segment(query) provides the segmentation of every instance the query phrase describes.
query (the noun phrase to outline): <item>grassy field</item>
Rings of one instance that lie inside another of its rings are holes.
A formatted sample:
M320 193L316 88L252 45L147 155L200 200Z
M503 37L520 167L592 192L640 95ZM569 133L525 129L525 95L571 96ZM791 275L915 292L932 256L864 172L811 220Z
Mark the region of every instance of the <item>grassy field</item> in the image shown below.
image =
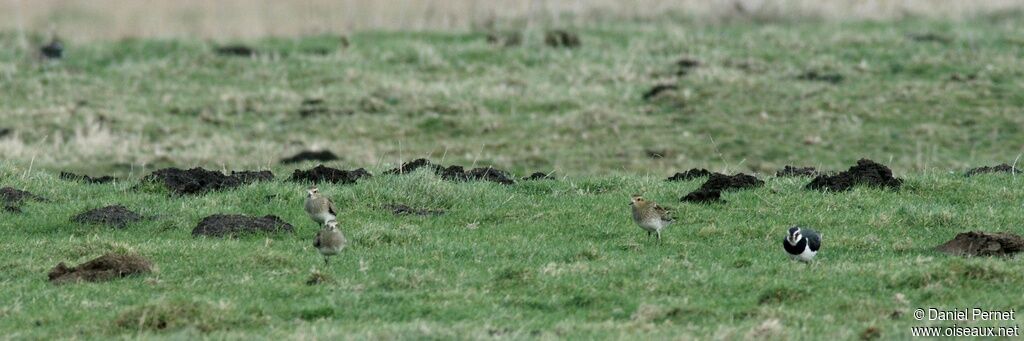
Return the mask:
M171 165L236 169L274 166L279 159L308 148L332 149L350 167L385 165L426 155L449 163L491 165L519 172L540 170L565 175L667 174L692 167L769 172L791 163L837 168L865 156L903 170L941 171L1015 160L1024 141L1022 62L1024 28L1017 17L1009 16L960 21L911 20L895 22L824 23L820 22L701 24L667 21L614 24L578 29L583 46L573 49L545 47L542 30L524 31L524 45L508 48L487 44L483 33L361 33L350 36L351 47L343 50L335 36L252 41L251 46L264 54L253 59L215 55L214 44L192 40L131 40L68 46L67 60L58 64L39 63L19 49L0 50L0 111L5 115L0 127L12 130L0 139L0 157L33 162L36 167L126 174ZM678 85L678 89L644 101L641 95L657 84ZM681 77L675 62L685 56L701 63ZM324 104L309 112L302 102L321 99ZM0 42L13 44L15 34L0 35Z
M225 338L484 339L488 338L609 339L849 339L875 335L888 339L909 339L911 326L948 324L914 321L915 308L1024 308L1022 259L961 258L942 255L931 248L969 230L1021 233L1022 178L1006 174L963 178L964 168L1015 161L1021 153L1024 98L1024 19L1014 13L963 20L915 19L877 22L747 18L710 23L682 20L627 20L575 26L583 45L572 49L545 46L543 27L498 27L498 33L522 32L522 45L506 47L487 43L486 32L362 32L350 34L345 48L336 35L215 42L199 39L132 39L70 43L61 62L37 60L32 49L0 48L0 186L28 190L50 200L23 204L21 213L0 212L0 339ZM306 184L285 181L292 170L316 164L281 165L278 160L306 149L329 149L342 158L327 165L347 169L366 167L376 176L353 185L321 185L342 211L338 218L351 246L327 268L310 243L317 228L301 209ZM195 196L176 196L153 186L136 187L140 177L166 166L274 170L278 180ZM803 190L808 178L774 178L769 175L788 164L843 170L863 156L886 164L907 181L899 192L860 187L846 194ZM97 284L51 285L45 274L60 261L77 264L108 252L136 253L156 263L155 273ZM443 181L431 174L381 175L398 164L422 156L446 165L494 166L522 176L535 171L554 172L556 179L512 184ZM664 182L666 176L693 167L754 173L768 182L763 188L725 193L726 204L699 205L678 202L702 181ZM215 213L274 214L296 226L296 233L224 239L193 238L191 231L202 218ZM629 219L629 196L636 192L676 210L678 221L656 245ZM811 266L791 262L780 246L785 229L795 223L815 228L824 234L824 249ZM70 218L84 210L118 203L152 218L121 230L71 223ZM117 183L93 185L56 179L60 170L120 177ZM439 216L396 216L379 206L392 203L447 211ZM221 56L214 50L225 43L247 44L258 52L256 57ZM19 33L0 32L0 46L19 46ZM645 100L643 95L657 84L676 87ZM330 283L306 285L313 272L328 275ZM684 70L675 63L683 57L698 63Z
M509 186L491 183L452 183L426 173L378 177L353 185L320 187L338 202L343 229L352 245L327 268L310 243L316 227L301 209L305 185L282 180L197 196L178 197L157 189L133 190L134 182L94 185L69 182L10 163L0 165L0 182L34 192L50 202L24 204L21 214L0 213L3 232L0 325L6 338L227 337L438 339L463 338L773 338L788 339L855 338L873 327L886 339L909 338L909 326L932 325L914 320L910 313L918 307L1020 309L1024 301L1019 289L1024 280L1020 259L965 259L943 255L930 249L965 230L1019 231L1022 180L1005 174L969 178L946 174L912 175L900 192L861 188L848 193L828 194L801 188L809 179L769 178L764 188L726 194L727 205L678 204L678 196L696 188L701 181L670 183L654 177L627 176L524 182ZM137 253L152 260L158 268L154 274L102 283L55 286L46 281L46 272L59 261L82 262L109 251ZM298 227L294 235L251 236L232 240L195 238L189 233L201 218L214 213L275 214ZM654 244L629 220L628 196L638 192L677 210L678 224L669 228L662 245ZM790 224L813 226L822 232L825 244L816 264L808 266L788 260L779 243ZM155 219L119 229L71 224L68 219L82 210L118 203ZM397 216L377 207L391 202L447 211L435 217ZM314 270L330 276L335 282L313 286L304 284Z

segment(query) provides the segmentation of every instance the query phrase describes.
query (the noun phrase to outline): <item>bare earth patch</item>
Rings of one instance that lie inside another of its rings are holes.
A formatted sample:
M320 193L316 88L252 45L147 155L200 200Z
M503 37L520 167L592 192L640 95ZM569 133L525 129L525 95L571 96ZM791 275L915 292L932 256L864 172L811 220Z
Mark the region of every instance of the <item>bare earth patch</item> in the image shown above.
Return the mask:
M894 190L898 190L904 180L893 177L892 172L889 168L883 165L867 159L860 159L856 165L843 172L833 175L820 175L811 181L805 188L810 189L836 192L849 190L858 185L864 185L881 188L889 188Z
M96 224L105 225L123 230L127 225L143 220L143 216L120 205L113 205L89 210L72 217L72 222L83 224Z
M192 236L229 237L235 237L246 234L267 233L294 233L294 227L273 214L262 217L253 217L242 215L215 214L205 218L192 230Z
M48 275L50 283L61 284L81 282L95 282L106 281L127 276L148 273L152 271L152 263L148 260L137 255L109 253L75 267L69 268L63 261L51 270Z
M1010 233L991 233L979 231L972 231L958 234L955 238L941 245L936 247L936 250L948 254L958 256L1003 256L1013 254L1021 251L1024 247L1024 238L1019 235Z
M746 189L759 187L765 185L763 181L751 175L740 173L731 176L718 173L712 173L709 178L701 187L681 198L680 200L686 202L718 202L723 201L720 196L722 192L731 190Z
M308 170L295 170L291 178L292 181L302 181L315 183L328 182L338 184L355 184L359 179L372 177L372 174L362 168L354 170L342 170L320 165L316 167Z

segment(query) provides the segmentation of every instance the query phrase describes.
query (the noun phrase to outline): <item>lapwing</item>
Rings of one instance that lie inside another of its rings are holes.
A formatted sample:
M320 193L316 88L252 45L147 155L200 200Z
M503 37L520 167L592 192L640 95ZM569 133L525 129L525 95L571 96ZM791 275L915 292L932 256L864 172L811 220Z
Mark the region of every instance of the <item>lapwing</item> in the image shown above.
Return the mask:
M783 243L784 250L790 255L791 259L798 260L804 262L809 262L813 259L820 248L821 244L821 236L814 230L797 226L789 227L787 236L784 238Z

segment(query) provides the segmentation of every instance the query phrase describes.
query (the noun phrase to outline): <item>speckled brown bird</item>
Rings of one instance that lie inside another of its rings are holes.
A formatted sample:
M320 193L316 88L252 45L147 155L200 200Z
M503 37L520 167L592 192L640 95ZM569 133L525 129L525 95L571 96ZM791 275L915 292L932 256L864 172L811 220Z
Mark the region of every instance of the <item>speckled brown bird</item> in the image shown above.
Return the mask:
M324 226L316 235L313 244L324 258L325 265L329 265L328 257L338 254L344 249L347 244L347 240L337 227L337 221L333 220L329 220Z
M660 206L654 202L645 199L639 195L633 195L630 204L632 211L633 220L639 227L648 232L648 236L655 234L660 243L661 238L661 231L672 223L674 219L671 215L670 211Z
M305 210L309 215L318 225L323 226L327 221L336 220L337 210L333 202L328 197L320 195L317 187L313 186L307 190L307 197L305 201Z

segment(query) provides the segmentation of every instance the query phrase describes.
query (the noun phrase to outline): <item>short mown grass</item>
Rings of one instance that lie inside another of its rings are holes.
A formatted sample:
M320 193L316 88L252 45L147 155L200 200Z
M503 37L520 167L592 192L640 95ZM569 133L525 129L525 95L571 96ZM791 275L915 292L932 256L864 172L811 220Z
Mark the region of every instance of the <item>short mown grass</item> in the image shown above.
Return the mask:
M875 327L883 338L909 338L909 327L941 323L915 321L911 314L916 307L1018 309L1023 306L1024 265L1019 258L959 258L938 253L931 248L967 230L1021 232L1022 179L1010 175L910 174L896 171L907 180L899 192L860 187L848 193L823 193L802 189L808 178L768 178L764 188L726 193L727 204L681 204L677 198L699 186L700 180L670 183L654 176L580 177L502 185L483 182L452 183L423 172L398 176L379 175L352 185L319 185L322 191L337 201L342 229L352 244L326 268L310 242L317 228L302 209L304 183L277 180L204 195L178 197L153 188L135 189L136 179L98 186L60 180L51 172L29 170L26 163L0 163L0 184L30 191L50 200L24 203L20 215L0 211L0 329L9 338L112 338L116 337L227 338L307 338L318 337L399 339L502 338L708 338L851 339ZM155 262L155 273L102 283L51 285L45 273L60 261L78 264L110 251L137 253ZM200 219L215 212L279 216L296 227L295 234L246 236L236 239L194 238L190 233ZM629 220L628 197L637 192L676 210L678 223L670 228L659 246ZM785 228L796 223L820 230L825 245L814 265L791 262L780 246ZM122 229L71 224L70 218L83 210L117 203L153 218ZM396 216L380 207L391 202L447 211L439 216ZM317 272L328 278L317 285L306 284Z

